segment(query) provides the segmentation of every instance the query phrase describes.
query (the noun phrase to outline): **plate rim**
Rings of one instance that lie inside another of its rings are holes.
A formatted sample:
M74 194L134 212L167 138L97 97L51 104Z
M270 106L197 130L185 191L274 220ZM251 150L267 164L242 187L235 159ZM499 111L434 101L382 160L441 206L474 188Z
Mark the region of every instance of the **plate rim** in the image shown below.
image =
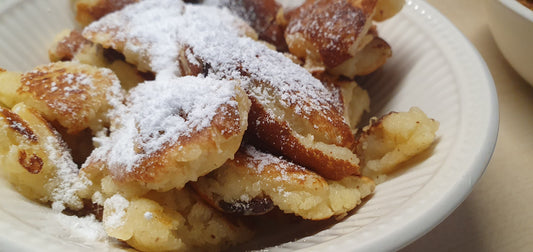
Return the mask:
M343 248L349 251L394 251L405 247L414 241L420 238L429 232L448 217L468 197L484 173L491 159L495 149L498 136L499 126L499 105L496 87L490 71L485 61L477 49L461 31L448 19L434 7L430 4L423 0L406 0L406 7L413 5L413 10L417 15L429 17L432 19L438 19L454 36L463 45L464 49L475 57L471 60L477 64L476 68L481 78L485 80L484 85L490 107L485 111L487 115L487 128L482 138L481 147L474 158L472 158L472 167L465 172L459 181L454 181L457 185L446 191L444 196L427 210L418 215L413 219L406 223L400 228L398 228L369 242L360 243L356 244L347 237L351 234L346 234L312 247L312 251L330 251L336 248ZM356 249L353 245L357 245ZM426 183L431 183L431 180Z

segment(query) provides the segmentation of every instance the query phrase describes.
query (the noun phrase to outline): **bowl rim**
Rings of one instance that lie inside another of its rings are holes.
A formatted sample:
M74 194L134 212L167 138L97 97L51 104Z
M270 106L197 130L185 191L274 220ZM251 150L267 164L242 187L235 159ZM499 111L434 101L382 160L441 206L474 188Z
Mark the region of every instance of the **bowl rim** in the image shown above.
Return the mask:
M518 14L522 17L528 20L533 23L533 10L530 9L520 3L516 0L498 0L498 2L505 6L507 8Z

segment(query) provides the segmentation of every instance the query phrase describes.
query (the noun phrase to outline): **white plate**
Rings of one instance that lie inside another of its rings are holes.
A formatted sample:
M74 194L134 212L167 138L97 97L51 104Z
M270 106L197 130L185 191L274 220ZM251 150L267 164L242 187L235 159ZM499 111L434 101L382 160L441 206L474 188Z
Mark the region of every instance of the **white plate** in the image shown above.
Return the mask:
M427 3L419 0L408 0L402 12L392 19L378 25L380 33L393 47L393 55L384 68L364 80L373 100L373 114L380 115L393 110L404 111L416 105L441 123L437 142L432 149L408 164L408 168L377 187L375 194L347 218L326 228L318 228L314 234L275 246L272 250L283 251L300 249L322 251L326 250L359 251L392 250L403 247L431 229L445 218L464 200L480 177L490 159L495 144L498 127L498 109L496 93L491 76L484 62L475 49L449 21ZM12 0L0 6L0 67L10 70L24 71L47 61L47 49L56 33L63 29L75 27L70 8L70 0ZM87 242L56 223L58 217L48 209L25 199L17 193L4 181L0 179L0 247L12 251L54 251L70 249L90 251L113 246L102 242ZM290 234L303 229L300 224L280 231L280 234Z

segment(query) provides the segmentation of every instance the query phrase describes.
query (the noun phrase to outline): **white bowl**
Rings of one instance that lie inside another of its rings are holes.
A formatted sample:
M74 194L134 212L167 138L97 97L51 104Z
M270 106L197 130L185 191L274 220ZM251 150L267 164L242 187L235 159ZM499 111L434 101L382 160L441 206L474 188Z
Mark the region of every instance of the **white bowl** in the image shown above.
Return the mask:
M533 11L524 6L515 0L486 0L486 6L489 26L497 44L504 56L514 69L529 83L533 86Z
M402 12L378 26L380 33L393 47L393 56L381 70L366 79L364 85L368 88L372 101L372 114L379 116L392 110L405 111L412 106L417 106L441 123L438 132L438 140L431 149L408 164L408 168L377 187L374 195L355 211L342 221L310 227L301 223L282 227L270 237L261 237L251 242L263 246L275 245L271 251L389 251L401 248L430 230L450 214L468 195L488 164L495 145L498 127L498 106L495 88L490 74L483 60L475 49L468 41L445 17L423 0L408 0ZM103 241L86 238L80 227L63 222L48 208L27 200L16 192L8 183L0 178L0 250L13 251L99 251L103 249L121 249ZM11 4L0 6L0 67L10 70L25 71L48 61L47 49L56 33L75 26L69 4L71 0L10 0Z

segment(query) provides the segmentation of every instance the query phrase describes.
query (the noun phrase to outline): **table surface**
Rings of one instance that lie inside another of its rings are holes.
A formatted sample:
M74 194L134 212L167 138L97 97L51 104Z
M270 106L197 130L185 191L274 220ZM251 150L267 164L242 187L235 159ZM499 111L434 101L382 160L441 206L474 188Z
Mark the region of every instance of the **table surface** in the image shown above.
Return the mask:
M484 174L469 196L449 217L427 234L403 249L402 252L413 251L532 251L533 243L533 103L533 88L512 69L498 49L487 24L487 16L484 8L486 0L427 0L451 21L472 43L479 51L490 69L497 89L500 113L500 125L498 138L494 154Z

